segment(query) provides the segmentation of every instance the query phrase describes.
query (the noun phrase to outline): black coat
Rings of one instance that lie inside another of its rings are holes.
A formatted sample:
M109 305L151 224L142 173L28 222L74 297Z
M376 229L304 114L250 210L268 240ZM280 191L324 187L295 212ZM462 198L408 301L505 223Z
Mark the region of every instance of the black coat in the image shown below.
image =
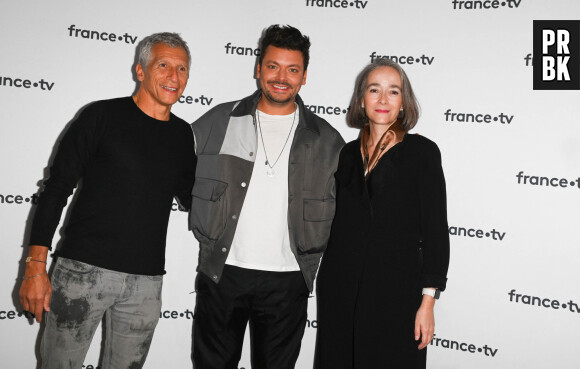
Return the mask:
M415 315L422 299L421 288L426 287L445 289L449 257L449 239L447 222L445 182L441 165L441 156L436 144L422 136L407 133L403 139L382 156L365 183L359 140L348 143L341 152L336 176L337 206L328 247L321 264L317 284L318 312L318 329L316 363L318 369L350 369L425 368L426 350L418 351L414 336Z

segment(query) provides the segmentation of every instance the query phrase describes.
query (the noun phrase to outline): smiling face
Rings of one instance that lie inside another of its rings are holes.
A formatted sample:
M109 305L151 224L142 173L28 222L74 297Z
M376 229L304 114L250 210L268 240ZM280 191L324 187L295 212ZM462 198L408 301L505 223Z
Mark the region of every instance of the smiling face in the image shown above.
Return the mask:
M168 118L171 107L181 96L187 84L189 73L189 61L186 51L180 47L173 48L162 43L153 46L151 50L151 57L148 64L145 68L139 63L136 68L138 80L142 83L135 97L138 106L147 114L155 118L160 119L157 112L167 111L167 118Z
M307 73L304 67L303 54L299 51L280 48L271 45L266 48L262 63L257 65L257 78L259 78L262 91L262 98L259 103L259 109L265 113L279 115L292 113L294 110L294 101L302 85L306 84L306 77Z
M401 90L402 82L399 73L392 67L385 66L374 69L368 76L365 90L362 101L366 115L370 124L389 126L396 121L400 111L403 108L402 103L402 95Z

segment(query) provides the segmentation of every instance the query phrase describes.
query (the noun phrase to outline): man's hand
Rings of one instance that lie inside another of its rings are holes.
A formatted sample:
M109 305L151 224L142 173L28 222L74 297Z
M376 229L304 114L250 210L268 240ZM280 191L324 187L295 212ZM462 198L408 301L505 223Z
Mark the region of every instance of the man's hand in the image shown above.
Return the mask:
M42 321L43 311L50 311L50 303L52 288L46 271L48 248L43 246L30 246L29 256L34 259L27 263L22 283L19 294L21 303L24 310L33 313L38 323Z

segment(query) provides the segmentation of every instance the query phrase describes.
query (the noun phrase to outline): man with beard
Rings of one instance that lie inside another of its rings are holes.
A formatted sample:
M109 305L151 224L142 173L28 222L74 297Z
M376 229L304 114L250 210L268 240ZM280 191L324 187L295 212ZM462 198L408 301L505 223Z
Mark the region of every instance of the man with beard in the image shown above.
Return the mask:
M306 81L310 40L294 27L273 25L264 31L260 45L261 53L256 73L261 89L241 100L218 105L192 124L198 160L189 225L200 244L197 284L197 296L193 340L193 361L196 369L235 369L240 359L245 329L249 321L251 335L252 368L294 369L306 323L308 294L312 289L320 258L326 246L335 208L334 174L340 150L344 143L339 133L324 120L306 109L298 93Z

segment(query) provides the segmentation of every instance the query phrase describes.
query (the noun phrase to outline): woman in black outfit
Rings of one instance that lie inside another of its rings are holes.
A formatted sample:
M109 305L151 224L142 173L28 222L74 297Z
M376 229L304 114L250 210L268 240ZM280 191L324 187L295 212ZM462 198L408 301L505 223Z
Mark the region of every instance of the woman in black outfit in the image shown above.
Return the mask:
M322 261L317 282L318 312L318 336L315 362L318 369L407 369L426 368L426 347L432 339L434 330L434 300L445 288L449 257L449 241L446 210L446 192L440 152L436 144L423 136L408 133L418 121L419 109L410 83L401 66L385 58L365 67L357 79L347 120L351 126L362 129L360 138L347 144L342 150L336 174L336 213L327 250Z

